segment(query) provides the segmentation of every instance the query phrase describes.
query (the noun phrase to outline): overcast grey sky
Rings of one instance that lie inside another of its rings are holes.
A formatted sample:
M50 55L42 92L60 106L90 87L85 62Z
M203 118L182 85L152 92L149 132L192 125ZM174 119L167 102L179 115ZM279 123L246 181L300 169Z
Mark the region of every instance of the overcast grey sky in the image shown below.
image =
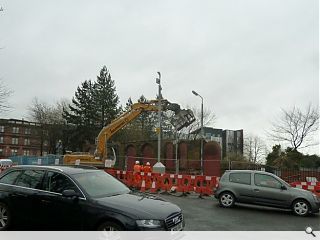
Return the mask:
M0 62L0 76L6 85L14 90L14 94L9 100L13 108L11 112L1 114L0 118L21 118L27 115L27 107L35 96L51 104L63 98L71 99L78 85L86 79L95 79L103 65L107 66L114 80L122 105L131 97L135 101L142 93L148 98L154 98L157 92L155 80L157 71L161 72L164 97L183 106L200 106L201 99L191 94L192 89L204 97L205 108L215 112L217 119L213 127L228 129L244 129L245 134L251 133L265 137L265 131L270 129L272 121L280 115L280 108L288 109L294 106L305 108L310 102L315 106L319 106L319 18L319 8L317 0L180 0L163 0L159 1L141 0L99 0L90 1L68 0L63 1L31 0L0 0L0 5L5 9L0 14ZM319 145L310 151L319 154Z

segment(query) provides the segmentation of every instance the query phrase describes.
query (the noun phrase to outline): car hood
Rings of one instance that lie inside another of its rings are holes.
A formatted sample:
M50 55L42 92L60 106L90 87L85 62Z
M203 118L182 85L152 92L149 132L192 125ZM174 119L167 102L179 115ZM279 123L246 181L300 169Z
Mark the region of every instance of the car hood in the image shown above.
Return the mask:
M293 187L291 187L291 191L298 194L301 194L305 196L312 197L312 193L310 191L299 188Z
M155 196L146 194L132 193L123 194L101 198L96 199L97 203L108 208L111 208L115 210L119 210L129 215L133 215L137 219L156 219L163 220L173 213L180 212L181 210L177 205L173 204Z

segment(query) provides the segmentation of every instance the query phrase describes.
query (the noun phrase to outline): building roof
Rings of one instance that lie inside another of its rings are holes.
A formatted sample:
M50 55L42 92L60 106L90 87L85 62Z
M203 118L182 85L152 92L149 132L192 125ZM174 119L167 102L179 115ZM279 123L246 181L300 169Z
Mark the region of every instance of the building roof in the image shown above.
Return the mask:
M222 132L227 131L235 132L238 131L243 131L242 129L238 130L221 129L220 129L209 127L203 127L205 135L206 133L217 134L222 134ZM197 129L190 133L193 134L199 134L201 130L201 128L199 128Z
M203 127L204 131L204 133L209 133L213 134L222 133L223 129L218 129L210 127ZM199 134L201 130L201 128L199 128L197 129L190 133L193 134Z
M10 124L14 124L27 125L38 126L42 125L40 123L27 121L23 119L6 119L0 118L0 122Z

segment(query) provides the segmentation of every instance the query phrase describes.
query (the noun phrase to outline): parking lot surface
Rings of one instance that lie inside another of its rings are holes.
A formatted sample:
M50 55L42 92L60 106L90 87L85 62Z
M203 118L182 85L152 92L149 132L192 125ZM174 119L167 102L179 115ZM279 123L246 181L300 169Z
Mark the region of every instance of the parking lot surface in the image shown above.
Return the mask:
M305 217L295 216L291 211L272 208L240 204L236 204L235 208L228 209L220 207L218 201L213 197L205 197L201 199L196 195L180 196L178 193L173 195L162 194L158 194L160 197L178 205L183 211L186 225L184 230L189 231L305 231L306 226L311 226L316 231L320 231L320 214L315 214Z

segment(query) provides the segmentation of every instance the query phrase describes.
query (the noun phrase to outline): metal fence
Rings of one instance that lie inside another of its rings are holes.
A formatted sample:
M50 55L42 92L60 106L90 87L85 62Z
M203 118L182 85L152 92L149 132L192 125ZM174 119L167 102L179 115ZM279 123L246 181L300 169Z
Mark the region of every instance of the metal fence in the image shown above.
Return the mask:
M61 155L48 155L46 156L12 156L8 158L12 160L14 165L56 165L61 164L63 163Z
M309 168L299 168L295 169L281 168L260 164L248 162L232 161L222 161L221 164L221 174L222 174L227 170L257 170L269 172L274 174L286 181L290 183L291 182L300 181L304 182L305 181L309 182L312 181L320 181L320 168L311 169Z

